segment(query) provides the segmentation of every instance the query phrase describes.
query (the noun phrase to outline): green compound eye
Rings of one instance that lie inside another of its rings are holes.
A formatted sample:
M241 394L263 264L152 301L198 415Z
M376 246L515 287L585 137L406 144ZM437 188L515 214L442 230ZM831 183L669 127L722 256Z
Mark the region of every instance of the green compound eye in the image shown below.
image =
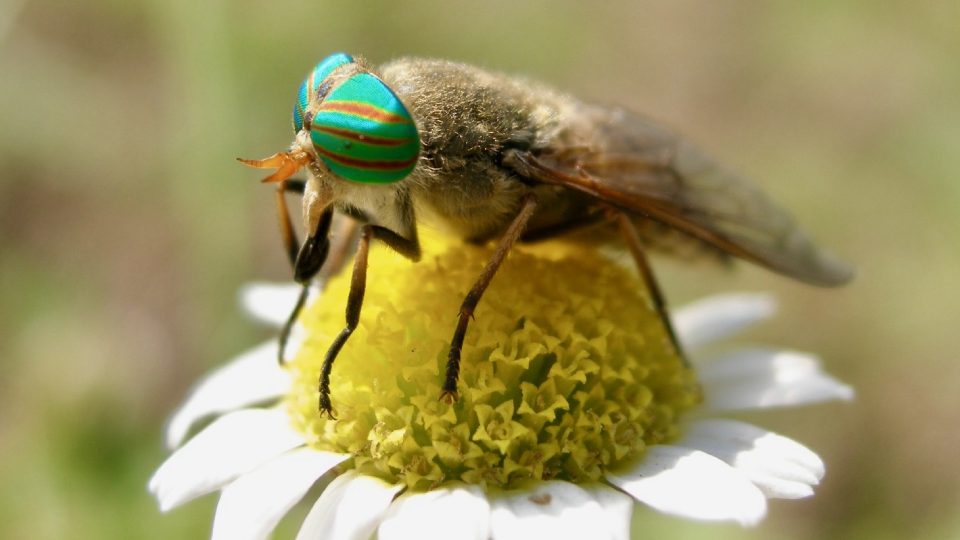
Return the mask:
M316 152L333 173L347 180L365 183L391 183L403 179L415 168L420 147L419 135L411 115L393 91L375 76L362 72L347 79L330 93L314 115L311 126L311 138Z
M355 62L353 57L344 53L338 53L330 56L320 62L306 78L299 89L298 98L293 107L293 126L296 134L303 128L303 116L309 104L311 99L315 94L318 88L327 76L337 68L343 65Z

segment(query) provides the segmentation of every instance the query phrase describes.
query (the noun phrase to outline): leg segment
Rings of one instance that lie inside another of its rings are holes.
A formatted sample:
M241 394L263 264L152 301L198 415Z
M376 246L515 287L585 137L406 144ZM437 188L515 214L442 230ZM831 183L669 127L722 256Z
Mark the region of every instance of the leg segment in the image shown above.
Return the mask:
M319 409L321 417L325 414L334 419L334 415L329 396L330 392L329 383L330 374L334 360L358 324L365 291L367 263L370 241L373 234L372 227L368 225L363 227L358 248L356 254L346 310L346 326L335 339L326 353L321 369L319 384Z
M638 231L635 225L630 219L629 215L623 212L617 212L617 219L621 233L630 252L634 259L642 279L648 290L655 309L663 322L677 354L686 361L686 357L678 340L669 315L669 311L659 286L646 259L642 242Z
M282 367L284 361L285 351L290 337L293 326L302 310L309 295L309 285L303 285L295 305L282 328L279 337L278 362Z
M364 225L361 230L360 240L355 258L346 310L346 326L334 340L326 354L321 369L319 384L319 409L321 417L325 414L333 419L334 415L330 399L330 375L333 363L347 340L358 325L365 292L369 248L371 240L375 238L382 241L406 257L415 260L420 257L420 247L416 237L412 240L400 236L386 228L373 225Z
M507 230L500 242L494 254L477 281L462 303L460 310L458 323L451 344L447 362L445 379L440 398L448 404L459 400L457 385L459 376L461 353L467 326L480 299L512 247L520 237L526 224L536 208L538 203L537 196L531 193L525 196L521 209Z
M276 201L279 221L283 242L292 265L295 264L299 248L299 243L295 234L285 196L286 192L293 192L303 194L304 190L305 182L301 180L293 180L287 179L278 183L276 194Z
M324 264L321 279L328 277L338 272L342 267L350 251L350 245L352 244L355 233L359 225L357 221L345 216L338 232L334 237L335 241L331 244L328 262ZM309 294L310 287L306 283L302 288L294 308L282 327L279 339L279 360L282 365L285 351L293 326L303 309Z
M349 216L340 214L340 218L334 225L335 231L332 238L330 253L320 275L321 279L327 278L337 274L343 267L353 247L358 240L357 232L360 230L360 222Z
M304 250L299 246L285 198L286 192L304 193L304 181L286 179L279 182L276 193L278 216L284 245L292 265L297 269L297 262L300 252ZM283 365L285 351L293 325L298 317L304 306L309 293L309 278L304 283L296 303L294 307L283 326L279 337L278 362ZM326 215L322 218L317 237L321 239L321 245L313 245L314 249L319 249L321 258L325 258L328 247L326 240L332 218L332 211L328 211Z

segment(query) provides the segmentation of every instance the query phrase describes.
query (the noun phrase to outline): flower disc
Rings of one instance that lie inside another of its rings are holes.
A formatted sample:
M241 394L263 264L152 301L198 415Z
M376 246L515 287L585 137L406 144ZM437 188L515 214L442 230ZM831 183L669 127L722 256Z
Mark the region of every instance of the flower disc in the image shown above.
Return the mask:
M414 265L388 250L374 249L371 254L366 295L358 328L338 356L331 375L331 398L338 420L319 418L317 382L323 358L334 337L343 329L350 271L330 280L321 300L306 309L300 320L307 333L304 344L289 367L295 378L289 409L313 448L353 454L353 466L363 473L424 490L450 479L510 488L527 479L598 480L604 469L642 453L648 445L663 442L677 436L676 420L681 413L698 402L701 396L692 371L678 357L657 314L651 309L637 278L593 249L555 245L515 248L485 293L465 336L460 377L460 401L450 406L438 400L458 307L492 254L492 247L427 244L423 261Z

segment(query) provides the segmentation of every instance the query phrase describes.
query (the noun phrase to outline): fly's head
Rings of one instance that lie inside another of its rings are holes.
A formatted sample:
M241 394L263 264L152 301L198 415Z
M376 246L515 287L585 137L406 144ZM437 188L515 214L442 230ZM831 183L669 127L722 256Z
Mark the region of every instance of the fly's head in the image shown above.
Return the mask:
M316 65L301 84L292 114L295 139L289 152L279 153L263 160L240 160L244 165L277 170L263 182L283 182L307 166L311 179L307 185L304 202L304 219L309 234L316 230L316 223L327 207L335 202L336 193L362 186L397 183L408 176L416 166L420 152L420 137L414 119L395 92L368 70L364 63L343 52L328 57Z

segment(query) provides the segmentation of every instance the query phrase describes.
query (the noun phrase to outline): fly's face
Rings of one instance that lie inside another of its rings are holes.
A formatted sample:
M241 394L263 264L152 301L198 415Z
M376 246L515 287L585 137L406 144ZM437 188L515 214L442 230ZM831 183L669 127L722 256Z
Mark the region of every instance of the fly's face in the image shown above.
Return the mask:
M420 138L414 120L405 106L392 90L350 55L338 53L323 60L309 73L301 85L293 109L293 125L296 139L289 153L281 153L264 160L241 160L244 164L264 168L277 168L276 173L267 178L264 182L279 182L287 179L301 168L309 165L316 176L363 184L387 184L400 181L414 170L420 150Z

